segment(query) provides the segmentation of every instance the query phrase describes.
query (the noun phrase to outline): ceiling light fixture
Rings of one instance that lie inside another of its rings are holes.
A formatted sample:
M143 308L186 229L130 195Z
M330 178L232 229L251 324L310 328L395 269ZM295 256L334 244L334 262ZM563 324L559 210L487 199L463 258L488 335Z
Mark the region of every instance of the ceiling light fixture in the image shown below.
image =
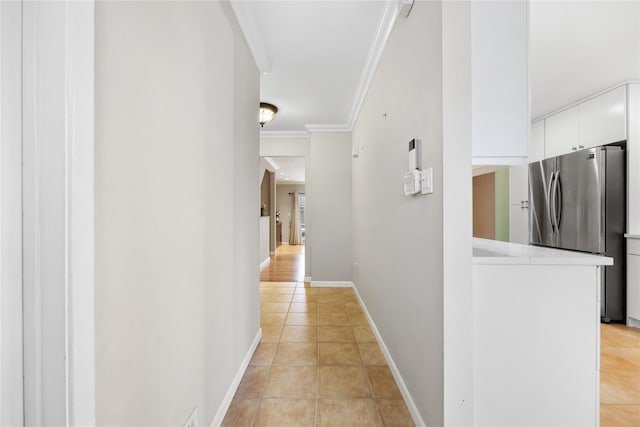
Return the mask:
M278 109L275 105L261 102L260 107L259 122L262 127L273 119L278 111Z

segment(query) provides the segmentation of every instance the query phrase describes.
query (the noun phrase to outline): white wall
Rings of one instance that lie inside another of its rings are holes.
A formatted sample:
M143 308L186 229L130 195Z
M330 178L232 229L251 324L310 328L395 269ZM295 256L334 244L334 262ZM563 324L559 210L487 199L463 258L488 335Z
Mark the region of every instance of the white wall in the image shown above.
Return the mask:
M289 239L289 227L292 216L292 197L287 193L294 192L298 192L300 193L305 192L305 184L277 184L276 191L276 209L280 211L280 217L282 224L282 242L288 243Z
M470 167L472 151L471 70L471 2L456 2L444 1L442 5L442 43L443 177L443 248L444 378L444 425L473 425L473 402L472 290L472 171Z
M260 216L259 233L259 240L260 252L259 259L261 264L269 259L270 255L270 216Z
M353 145L359 147L359 157L353 160L353 256L358 265L355 283L405 382L426 425L443 425L443 192L442 63L441 2L416 2L408 19L399 18L386 46L353 131ZM403 175L408 169L408 142L414 138L422 139L423 148L423 167L433 167L434 193L428 196L408 197L403 194ZM470 169L470 155L466 167Z
M183 425L195 405L198 409L197 425L209 426L259 328L258 174L259 170L257 108L259 100L259 79L257 70L227 2L99 2L96 7L96 331L97 421L98 425Z
M335 133L312 133L310 140L310 166L307 170L308 179L306 187L306 201L309 211L305 211L306 234L310 240L312 248L311 254L312 276L313 281L352 281L351 265L352 221L351 204L352 199L351 188L351 132Z

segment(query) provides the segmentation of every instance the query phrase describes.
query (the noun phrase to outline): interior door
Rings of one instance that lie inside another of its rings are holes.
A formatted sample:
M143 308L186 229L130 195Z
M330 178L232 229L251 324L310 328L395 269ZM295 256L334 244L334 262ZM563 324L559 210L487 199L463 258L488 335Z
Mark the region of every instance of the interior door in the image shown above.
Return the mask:
M550 246L554 246L555 242L555 231L551 222L550 211L550 187L552 175L556 172L556 159L553 158L531 163L529 167L529 243L537 245Z

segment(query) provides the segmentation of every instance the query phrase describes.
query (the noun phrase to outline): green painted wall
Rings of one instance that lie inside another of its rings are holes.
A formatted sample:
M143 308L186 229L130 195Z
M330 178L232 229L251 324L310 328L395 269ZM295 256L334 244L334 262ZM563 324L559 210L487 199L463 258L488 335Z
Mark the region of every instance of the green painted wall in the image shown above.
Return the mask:
M502 241L509 241L509 170L506 166L501 168L496 168L495 175L495 239Z

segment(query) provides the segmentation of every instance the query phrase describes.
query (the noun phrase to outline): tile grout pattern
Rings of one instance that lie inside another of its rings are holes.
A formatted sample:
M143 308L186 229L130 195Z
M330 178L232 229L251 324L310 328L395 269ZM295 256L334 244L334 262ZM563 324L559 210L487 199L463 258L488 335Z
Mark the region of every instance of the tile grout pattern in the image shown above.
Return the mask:
M263 337L254 354L223 422L222 426L316 426L343 425L380 426L385 425L410 426L414 424L367 320L352 288L312 288L301 282L262 282L261 287L261 322Z
M600 399L600 426L605 427L640 427L640 329L628 327L623 325L601 324Z

